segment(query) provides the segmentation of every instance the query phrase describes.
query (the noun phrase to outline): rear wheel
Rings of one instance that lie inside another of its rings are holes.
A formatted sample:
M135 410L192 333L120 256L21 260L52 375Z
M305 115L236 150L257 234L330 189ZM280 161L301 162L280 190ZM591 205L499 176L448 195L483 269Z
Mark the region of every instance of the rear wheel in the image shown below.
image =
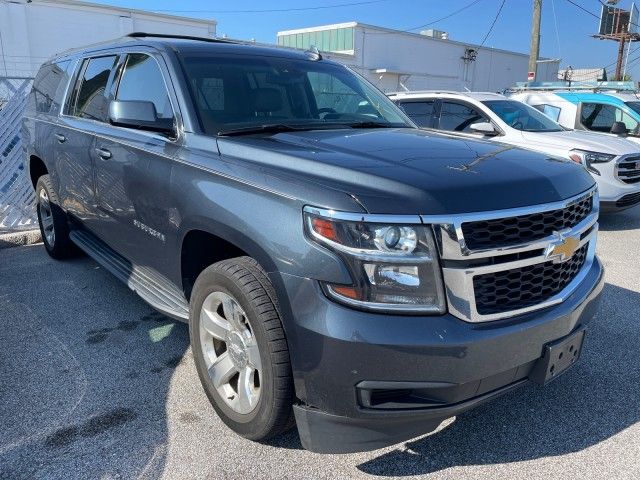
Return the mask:
M190 334L195 363L202 384L214 408L225 424L244 437L254 440L263 440L284 431L293 424L292 406L294 398L292 377L288 349L272 284L256 261L247 256L216 263L203 271L195 282L190 303Z
M66 215L60 206L58 198L52 186L50 178L48 174L39 177L36 186L37 210L38 220L43 242L46 249L50 256L56 259L66 258L75 254L77 251L69 237L69 230Z

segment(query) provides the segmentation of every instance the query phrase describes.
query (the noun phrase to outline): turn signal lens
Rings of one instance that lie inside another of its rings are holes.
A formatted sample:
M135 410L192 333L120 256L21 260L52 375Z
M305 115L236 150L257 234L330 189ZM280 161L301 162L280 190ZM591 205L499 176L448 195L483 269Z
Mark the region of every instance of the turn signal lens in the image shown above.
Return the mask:
M332 241L337 241L337 233L334 227L334 223L328 220L315 217L317 218L312 218L311 222L313 230L319 235Z

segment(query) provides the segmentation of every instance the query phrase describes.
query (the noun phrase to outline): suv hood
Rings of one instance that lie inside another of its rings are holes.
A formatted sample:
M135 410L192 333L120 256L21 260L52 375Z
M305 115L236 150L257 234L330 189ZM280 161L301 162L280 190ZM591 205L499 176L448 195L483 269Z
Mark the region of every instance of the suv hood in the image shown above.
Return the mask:
M624 155L634 153L639 153L638 144L627 139L608 134L573 130L568 131L556 132L522 132L522 137L526 142L526 146L544 151L545 147L549 150L566 150L567 152L574 149L578 149L618 155Z
M446 214L493 210L547 203L565 199L585 191L595 183L584 168L570 161L493 142L466 139L409 128L395 129L345 130L324 130L241 137L217 138L221 155L253 163L262 170L289 181L312 182L353 195L371 213L416 214Z

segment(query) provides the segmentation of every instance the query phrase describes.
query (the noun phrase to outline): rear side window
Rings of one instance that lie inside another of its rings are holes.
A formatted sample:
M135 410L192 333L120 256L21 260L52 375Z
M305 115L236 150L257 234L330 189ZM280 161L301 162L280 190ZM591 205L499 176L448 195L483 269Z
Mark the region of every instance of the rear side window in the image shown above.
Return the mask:
M112 56L98 57L85 60L81 78L79 80L79 87L76 94L76 100L71 110L72 115L80 117L104 122L107 118L108 103L107 98L105 93L110 74L118 57L114 55Z
M439 128L442 130L471 133L470 125L480 122L488 122L489 120L476 109L466 104L443 101L441 109Z
M53 113L58 111L63 91L67 84L69 79L66 71L71 61L65 61L43 65L40 69L34 80L31 98L31 106L34 111L41 113Z
M174 114L172 108L165 83L159 67L155 59L145 54L130 54L127 58L125 67L119 83L118 90L116 96L117 100L124 101L147 101L153 103L159 118L173 118Z
M433 123L434 107L435 101L432 100L428 101L422 101L400 102L399 105L406 114L420 127L432 127Z

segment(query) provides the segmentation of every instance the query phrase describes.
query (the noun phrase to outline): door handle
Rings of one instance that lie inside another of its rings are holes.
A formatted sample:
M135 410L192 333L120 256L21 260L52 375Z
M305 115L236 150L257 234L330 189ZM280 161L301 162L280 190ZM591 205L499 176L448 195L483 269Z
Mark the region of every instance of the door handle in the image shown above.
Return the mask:
M66 141L66 137L65 136L61 134L55 133L54 135L58 142L60 143L64 143Z
M112 155L110 151L106 149L100 148L96 148L95 150L98 155L99 156L103 159L106 159L104 160L111 158Z

